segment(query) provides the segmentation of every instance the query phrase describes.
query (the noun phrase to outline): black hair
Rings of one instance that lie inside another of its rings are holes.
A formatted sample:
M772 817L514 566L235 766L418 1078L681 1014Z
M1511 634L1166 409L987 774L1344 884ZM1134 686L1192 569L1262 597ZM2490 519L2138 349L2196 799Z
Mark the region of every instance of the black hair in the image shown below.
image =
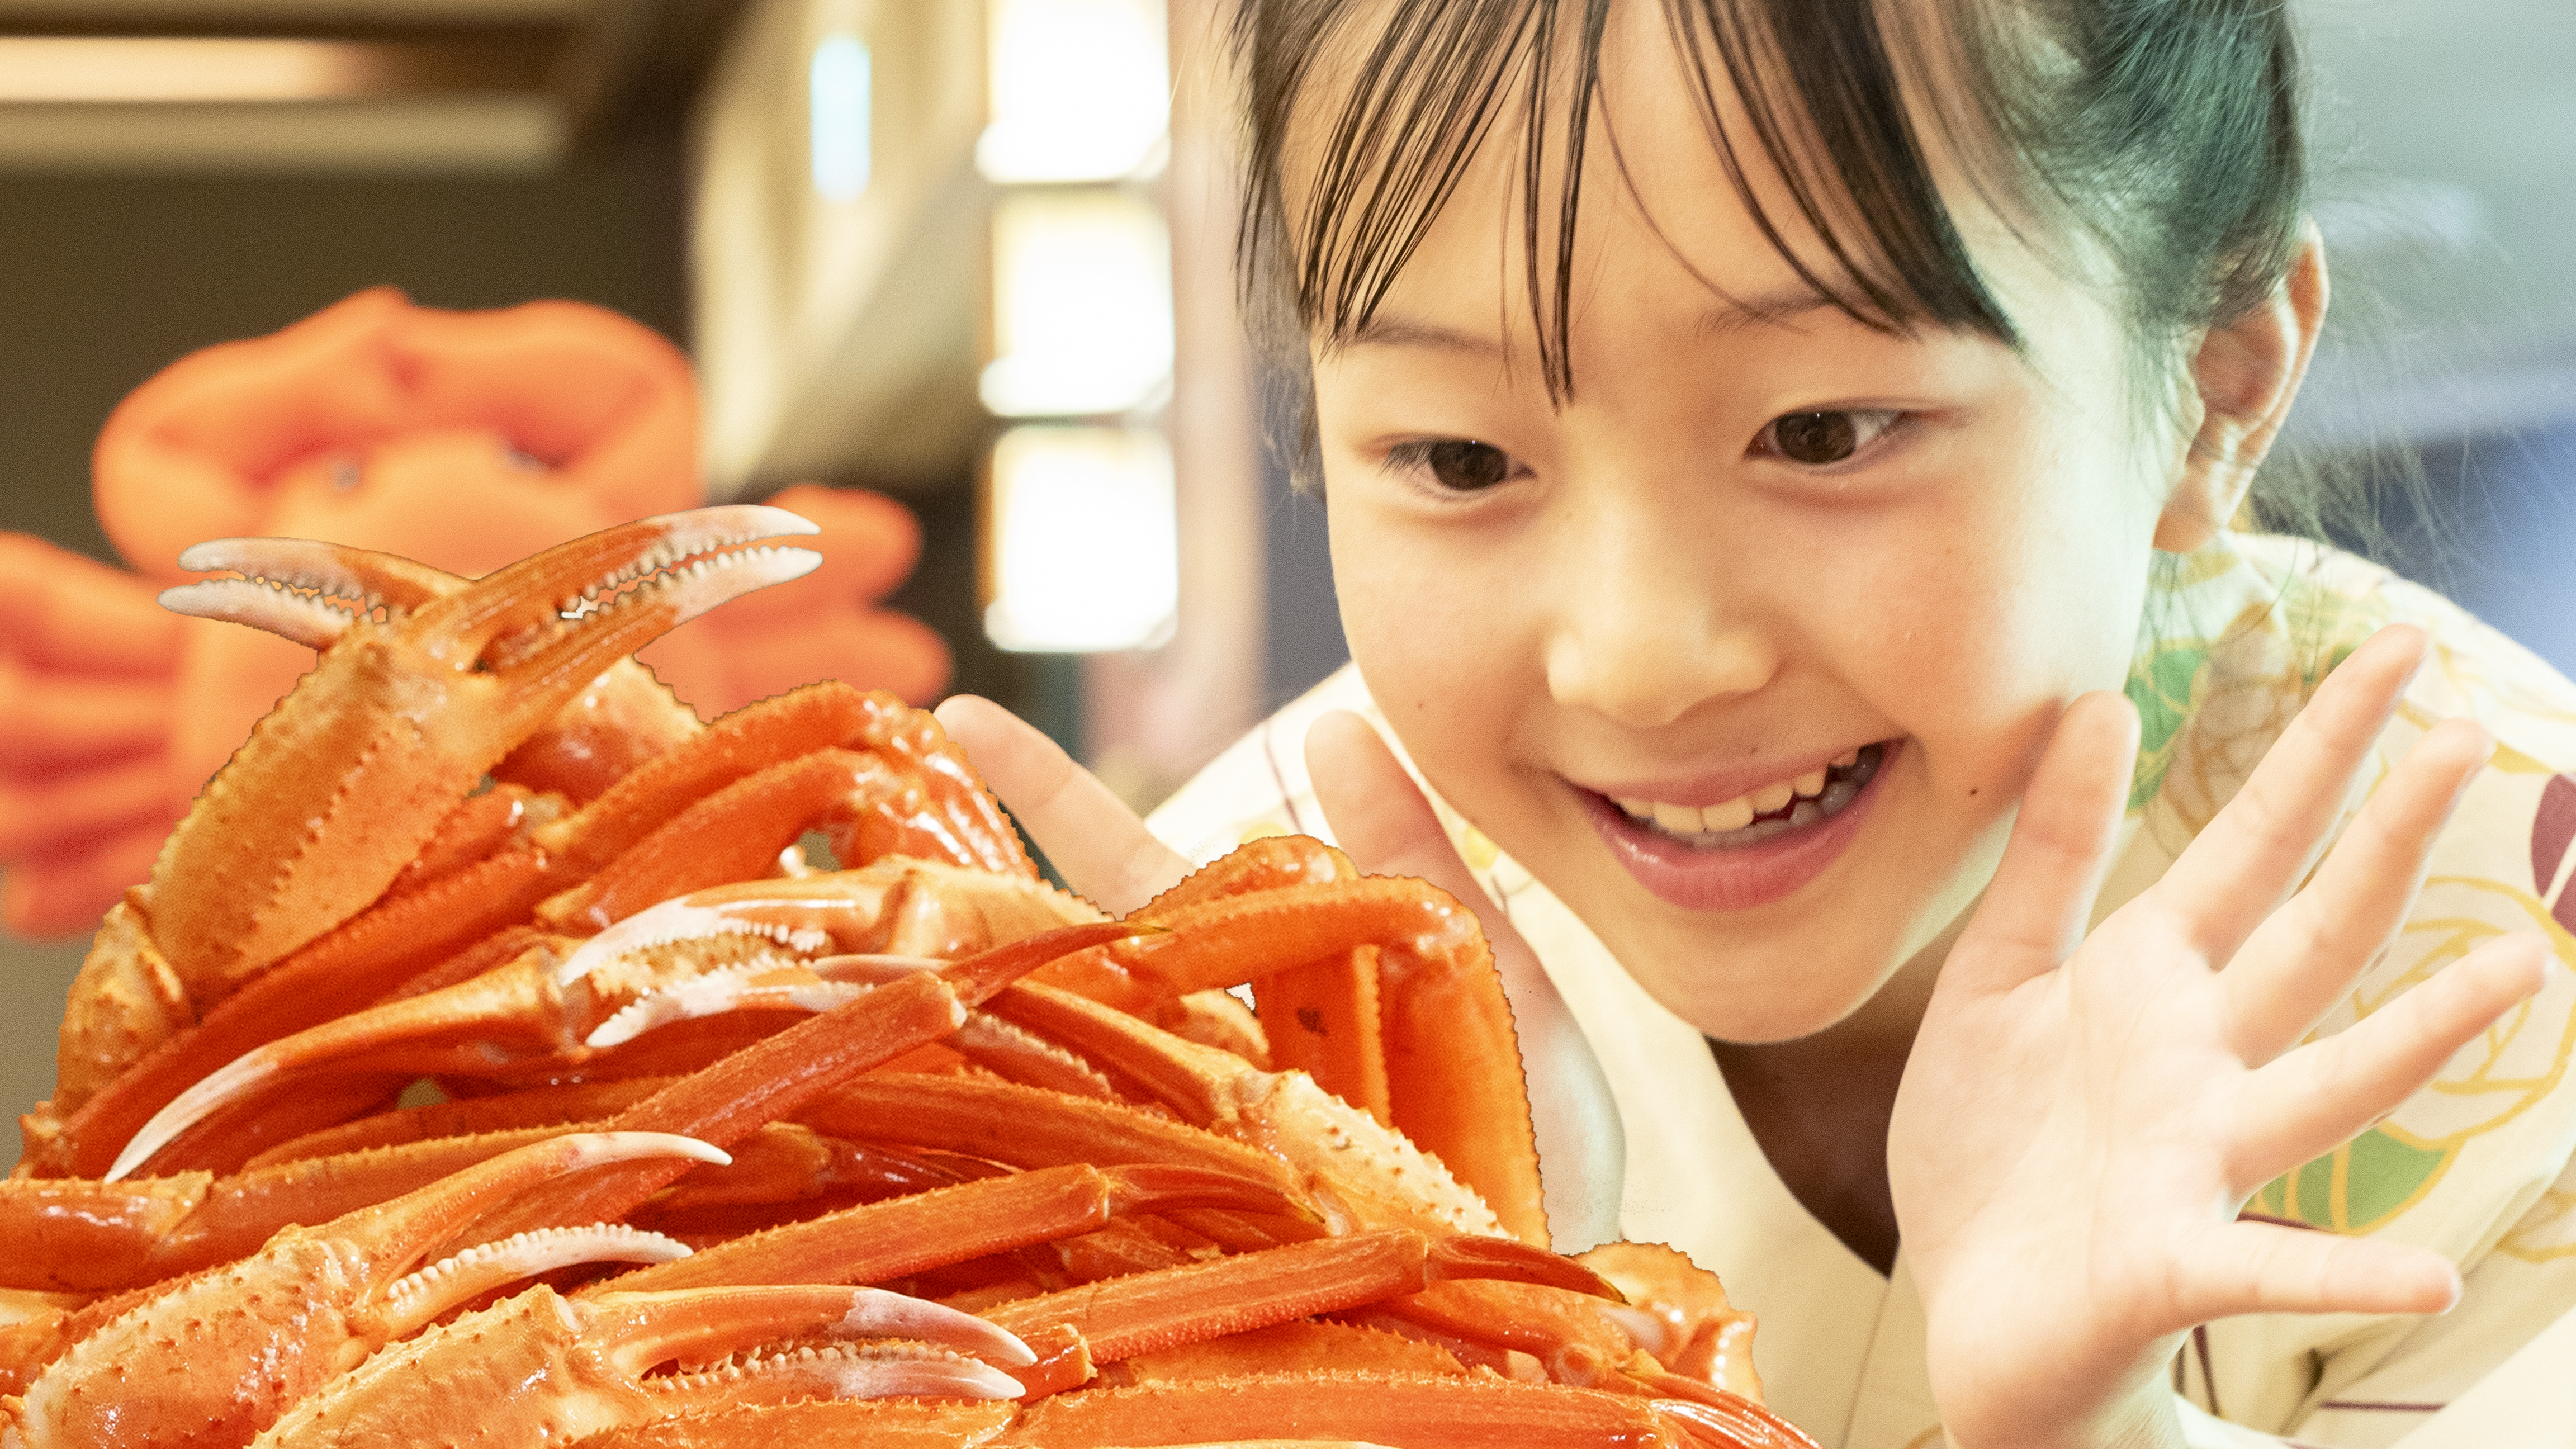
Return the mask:
M2102 259L2147 367L2132 370L2162 389L2183 338L2241 315L2273 294L2296 253L2306 199L2297 46L2281 0L1754 0L1625 0L1658 5L1697 92L1702 122L1742 201L1773 246L1823 299L1873 328L1972 330L2018 347L2021 337L1975 268L1934 178L1933 153L1956 159L2003 217L2045 242L2079 237ZM1347 339L1366 325L1489 137L1515 121L1527 292L1550 396L1573 395L1568 311L1585 150L1593 137L1610 0L1236 0L1234 42L1245 85L1248 164L1238 259L1252 309L1292 303L1296 338ZM1831 262L1811 267L1747 179L1757 163L1782 183L1797 227ZM1281 169L1293 120L1318 158L1291 216ZM1308 113L1318 61L1338 47L1351 58L1339 102ZM1746 136L1724 122L1717 97L1731 91L1744 109ZM1553 198L1540 195L1551 164L1559 178Z

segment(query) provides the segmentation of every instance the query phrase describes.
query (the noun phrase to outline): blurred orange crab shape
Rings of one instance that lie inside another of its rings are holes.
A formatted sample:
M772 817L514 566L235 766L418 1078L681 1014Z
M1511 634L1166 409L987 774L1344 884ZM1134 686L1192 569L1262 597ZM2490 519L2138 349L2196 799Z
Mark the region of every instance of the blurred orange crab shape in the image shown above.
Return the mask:
M462 577L480 577L537 551L623 522L700 505L697 396L686 358L651 329L598 307L554 300L477 313L421 308L390 287L360 293L271 336L216 345L177 361L130 394L107 420L94 451L94 503L105 531L134 572L110 568L25 534L0 535L0 924L23 936L89 929L128 883L146 876L163 838L250 729L314 662L313 649L267 633L169 613L154 603L159 588L196 579L177 556L200 539L293 536L402 555ZM823 675L925 704L946 686L951 660L938 635L916 620L875 606L913 570L921 542L912 514L882 495L801 484L772 500L821 526L817 571L669 633L640 656L672 693L709 718ZM623 762L603 761L594 781L569 774L548 782L578 803L616 777Z

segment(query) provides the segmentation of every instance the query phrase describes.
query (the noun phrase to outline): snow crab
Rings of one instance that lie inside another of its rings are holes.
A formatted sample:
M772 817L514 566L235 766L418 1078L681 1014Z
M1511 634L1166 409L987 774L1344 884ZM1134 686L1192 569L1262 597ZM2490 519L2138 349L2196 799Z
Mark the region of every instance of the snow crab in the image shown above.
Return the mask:
M1311 1438L1417 1447L1520 1442L1791 1447L1809 1442L1760 1408L1747 1318L1682 1254L1641 1244L1551 1253L1509 1012L1471 911L1420 882L1360 877L1336 850L1302 838L1256 841L1118 922L1042 881L993 801L927 715L829 684L788 693L647 751L581 808L508 775L512 755L552 744L567 705L656 627L798 565L742 542L796 531L768 510L714 510L587 539L472 584L324 546L253 540L205 555L246 574L176 602L321 643L324 663L252 739L100 938L66 1029L64 1086L0 1196L0 1446L122 1443L341 1445L415 1434L471 1405L479 1432L605 1444L710 1444L804 1432L895 1444L1139 1444ZM796 843L818 830L842 869L810 868Z
M402 990L480 947L489 968L530 943L495 937L514 925L583 936L671 893L778 872L782 853L813 829L849 864L901 853L1034 884L1036 872L1006 820L928 715L829 681L761 702L704 729L622 653L700 611L811 566L805 550L738 545L812 528L775 508L723 508L642 521L568 544L473 583L389 556L295 540L236 540L192 550L192 563L244 576L169 591L172 607L269 629L322 649L321 663L257 730L174 834L150 882L129 892L99 932L67 1009L55 1098L27 1118L25 1172L96 1176L176 1093L247 1050ZM566 756L623 774L583 808L512 779L546 780Z

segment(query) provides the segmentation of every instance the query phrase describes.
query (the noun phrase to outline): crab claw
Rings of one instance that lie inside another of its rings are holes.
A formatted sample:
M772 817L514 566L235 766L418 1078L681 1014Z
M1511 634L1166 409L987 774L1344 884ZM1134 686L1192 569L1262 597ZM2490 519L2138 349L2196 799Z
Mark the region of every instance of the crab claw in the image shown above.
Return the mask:
M171 837L153 871L153 926L158 945L195 1000L208 1003L380 897L478 781L610 665L667 630L740 594L810 572L820 558L808 550L743 546L769 537L816 532L812 523L777 509L738 505L646 519L569 542L378 622L358 611L383 606L387 586L431 587L374 556L293 540L223 540L189 549L186 564L244 576L174 589L164 599L186 612L267 626L326 645L316 668L258 726Z
M249 1259L190 1278L82 1340L27 1388L21 1410L29 1441L237 1445L246 1443L290 1403L392 1339L415 1331L492 1287L561 1264L605 1258L665 1260L686 1254L681 1245L615 1227L529 1235L416 1272L409 1270L443 1240L546 1181L649 1157L723 1163L728 1155L699 1141L662 1133L620 1132L560 1136L495 1157L399 1198L312 1227L284 1229Z
M471 1428L491 1442L559 1442L739 1402L915 1395L965 1399L1008 1399L1022 1392L1019 1381L957 1350L1018 1365L1035 1361L1025 1344L990 1323L939 1305L874 1289L799 1286L713 1288L664 1293L611 1292L577 1302L540 1287L382 1353L283 1416L263 1442L284 1449L404 1442L460 1414L453 1393L460 1383L508 1383L528 1390L471 1404ZM812 1337L837 1340L783 1354L738 1356L763 1344ZM887 1336L920 1341L894 1349L854 1347L838 1340ZM710 1362L712 1368L655 1375L657 1364Z
M362 617L386 623L473 585L475 581L396 555L307 539L215 540L182 553L183 568L240 573L238 578L201 581L164 590L159 602L173 612L254 627L318 651L330 647ZM586 804L643 764L698 732L700 720L641 663L622 657L577 694L549 725L526 740L494 769L494 776Z
M181 552L180 566L193 572L231 572L239 577L200 581L163 590L159 604L174 613L248 625L318 650L337 642L359 619L403 614L467 587L473 581L400 556L314 540L290 538L239 538L206 541Z

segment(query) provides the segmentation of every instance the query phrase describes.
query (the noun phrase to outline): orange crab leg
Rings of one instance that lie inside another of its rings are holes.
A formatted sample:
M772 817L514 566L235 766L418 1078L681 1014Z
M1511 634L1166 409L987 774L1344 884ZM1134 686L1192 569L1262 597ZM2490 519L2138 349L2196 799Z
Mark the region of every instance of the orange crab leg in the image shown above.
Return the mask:
M1755 1319L1732 1306L1719 1279L1676 1249L1662 1244L1619 1242L1599 1246L1578 1255L1580 1261L1619 1286L1632 1303L1645 1306L1630 1334L1672 1373L1760 1401L1762 1389L1750 1355Z
M539 1182L649 1156L718 1162L724 1154L682 1137L637 1133L558 1137L502 1155L393 1200L308 1228L285 1229L250 1259L185 1280L83 1339L38 1378L15 1405L20 1436L29 1443L119 1442L219 1446L243 1445L290 1403L367 1352L495 1286L565 1263L615 1256L670 1257L686 1249L621 1228L521 1235L417 1274L407 1274L432 1245Z
M124 1289L249 1255L291 1223L327 1220L377 1204L534 1141L561 1134L560 1129L532 1129L412 1144L398 1149L299 1161L222 1176L200 1171L111 1183L87 1179L13 1179L0 1183L0 1237L13 1247L0 1261L0 1285L103 1292Z
M581 813L538 832L539 843L575 862L584 873L601 868L704 799L757 772L833 746L884 758L897 775L919 777L920 800L897 799L859 813L850 855L853 861L907 852L1033 879L1037 874L1010 824L933 720L882 693L863 693L837 681L824 681L736 711L695 740L641 768Z
M1198 1207L1295 1216L1307 1210L1262 1182L1198 1169L1162 1166L1096 1168L1083 1163L1003 1176L834 1213L707 1248L691 1259L622 1276L617 1288L675 1288L730 1282L874 1283L1095 1230L1121 1214Z
M799 1124L773 1121L737 1141L731 1149L736 1161L728 1167L698 1169L659 1191L627 1214L627 1221L705 1247L833 1211L942 1189L979 1176L951 1162L818 1134Z
M1612 1290L1570 1260L1505 1239L1451 1238L1436 1242L1408 1229L1390 1229L1314 1241L1112 1279L999 1305L985 1316L1021 1334L1055 1323L1079 1330L1096 1364L1384 1300L1454 1277L1493 1278Z
M1473 914L1423 882L1370 877L1324 887L1225 897L1171 913L1163 935L1118 942L1030 974L1030 985L1053 985L1131 1012L1154 1000L1350 954L1355 943L1377 946L1378 999L1389 1114L1397 1129L1478 1191L1511 1230L1532 1243L1546 1243L1546 1215L1538 1184L1538 1151L1510 1008Z
M444 1138L533 1127L563 1127L604 1119L669 1084L670 1078L637 1078L534 1088L491 1097L467 1098L392 1111L305 1135L265 1151L243 1164L249 1170L302 1160Z
M1532 1242L1546 1242L1533 1153L1525 1160L1506 1152L1500 1163L1502 1193L1480 1197L1467 1171L1481 1164L1473 1151L1452 1162L1434 1156L1367 1117L1327 1098L1302 1074L1260 1072L1232 1055L1186 1041L1079 995L1023 981L995 1001L993 1010L1085 1055L1114 1077L1208 1130L1277 1152L1301 1171L1335 1184L1332 1191L1366 1213L1370 1201L1392 1205L1399 1221L1415 1221L1417 1210L1445 1198L1422 1219L1469 1231L1505 1230ZM1412 1176L1411 1187L1390 1194L1366 1175L1379 1169ZM1489 1137L1467 1145L1477 1149L1494 1141Z
M959 1077L883 1074L851 1081L800 1110L798 1119L832 1135L896 1140L909 1145L955 1152L1025 1168L1088 1162L1102 1166L1167 1163L1250 1177L1286 1194L1299 1191L1295 1175L1275 1157L1144 1110L1001 1082Z
M1409 1449L1479 1449L1536 1444L1607 1449L1682 1449L1690 1445L1741 1449L1767 1441L1740 1440L1633 1398L1490 1378L1356 1371L1249 1375L1184 1383L1094 1390L1035 1403L997 1443L1049 1449L1107 1449L1111 1446L1240 1444L1303 1440L1402 1445Z
M248 1256L287 1225L336 1217L386 1200L522 1146L575 1132L604 1130L599 1122L572 1122L463 1134L343 1153L293 1158L220 1177L201 1171L111 1183L85 1179L0 1179L0 1238L11 1250L0 1258L0 1289L116 1291ZM825 1138L798 1124L770 1123L735 1142L730 1165L702 1167L651 1204L652 1226L725 1205L805 1203L830 1192L877 1199L951 1184L956 1178L938 1167L885 1149Z
M1058 928L987 951L936 973L916 973L879 987L858 1000L807 1019L679 1080L618 1115L611 1125L621 1131L679 1132L722 1147L765 1122L794 1116L816 1097L907 1051L955 1032L970 1006L1049 959L1139 930L1116 922ZM687 1169L669 1164L636 1164L602 1173L583 1183L537 1194L508 1215L509 1225L616 1218ZM870 1133L835 1133L864 1139Z
M873 946L917 916L936 920L943 906L910 885L910 875L937 866L897 861L894 873L858 871L788 883L762 882L767 892L713 891L666 903L562 954L542 935L510 963L441 989L399 997L244 1052L174 1097L133 1133L103 1174L113 1180L139 1170L228 1169L283 1138L348 1120L318 1099L310 1083L323 1077L360 1109L419 1075L499 1079L577 1069L597 1075L641 1075L693 1070L787 1024L778 1013L742 1012L622 1048L616 1062L592 1061L593 1049L615 1046L621 1035L605 1031L628 993L669 984L670 973L697 971L687 958L650 959L654 948L692 936L766 956L788 949ZM992 913L968 900L957 910L970 937L1020 933L1063 916L1041 886L1013 886ZM1105 925L1083 943L1147 931L1149 927ZM1023 957L1001 956L1011 971L1025 970Z
M1204 866L1155 897L1134 913L1137 919L1167 925L1182 909L1219 899L1284 888L1322 884L1356 878L1358 872L1343 852L1308 835L1287 835L1258 838Z
M1016 1406L1006 1403L970 1403L883 1399L879 1400L812 1400L775 1404L739 1404L661 1420L642 1426L609 1430L583 1442L583 1449L774 1449L781 1444L864 1445L871 1449L971 1449L996 1437L1011 1421Z
M1331 958L1275 972L1253 981L1257 1013L1269 1045L1273 1070L1305 1070L1324 1088L1388 1126L1395 1123L1382 1016L1378 948L1363 946Z
M838 816L888 806L899 807L921 788L878 756L828 747L755 772L698 801L623 854L596 875L547 902L538 911L539 922L558 929L594 933L655 904L711 886L758 879L775 873L779 856L808 830L833 824ZM980 864L971 854L939 851L935 839L931 849L906 852L970 868ZM866 861L845 857L840 864L853 868Z
M333 1072L333 1090L345 1079L368 1102L417 1077L452 1071L470 1075L518 1059L570 1053L580 1046L578 1026L555 976L555 956L541 945L467 982L332 1019L240 1055L174 1097L125 1143L104 1175L113 1181L143 1170L196 1166L227 1170L276 1141L350 1119L347 1113L260 1131L250 1127L272 1103L311 1095L316 1072Z
M396 880L388 899L419 889L491 857L517 841L529 829L562 808L562 800L543 797L519 784L501 783L462 802L443 820L420 854Z
M379 904L299 950L215 1006L197 1026L173 1036L73 1111L31 1166L44 1175L97 1176L107 1174L124 1145L186 1089L247 1052L333 1019L351 1005L382 997L444 959L488 970L538 939L531 933L502 937L489 934L528 911L549 889L544 859L534 852L514 851L476 864L430 885Z
M939 969L943 963L935 958L874 954L847 954L798 963L773 964L763 961L716 969L636 999L585 1038L591 1047L617 1047L674 1024L773 1008L801 1012L826 1011L906 972ZM1117 1101L1119 1094L1107 1079L1074 1054L988 1012L975 1011L956 1034L934 1050L947 1058L940 1065L969 1060L1007 1079L1068 1094ZM908 1067L897 1064L896 1069L936 1070L928 1065Z
M862 729L868 714L868 696L836 681L826 681L749 705L722 718L682 746L661 755L632 772L578 813L538 829L537 842L587 875L610 862L699 801L766 767L843 742Z
M711 1372L647 1376L658 1363L723 1359L764 1343L810 1337L896 1336L1022 1365L1034 1358L1023 1344L989 1324L934 1304L866 1288L728 1287L665 1293L612 1293L571 1301L542 1286L379 1354L284 1414L261 1442L275 1449L312 1449L415 1441L454 1433L497 1443L561 1442L743 1399L902 1394L984 1399L1014 1397L1020 1384L987 1364L946 1352L814 1352L737 1362ZM520 1391L458 1403L455 1391L464 1384L509 1384Z

